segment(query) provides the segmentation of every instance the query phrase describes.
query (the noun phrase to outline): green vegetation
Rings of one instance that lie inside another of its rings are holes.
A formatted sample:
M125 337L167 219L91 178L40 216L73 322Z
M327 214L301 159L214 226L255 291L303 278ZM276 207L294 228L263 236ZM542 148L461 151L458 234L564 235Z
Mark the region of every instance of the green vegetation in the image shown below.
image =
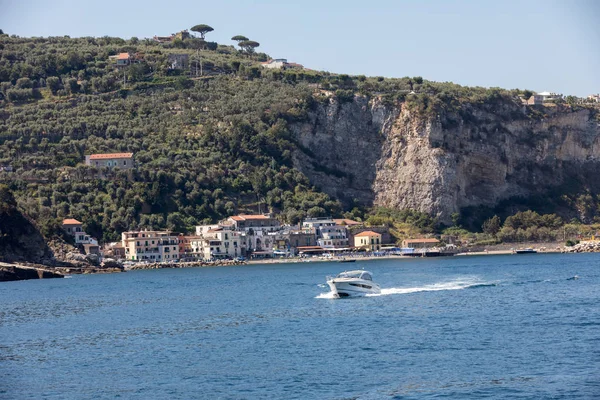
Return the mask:
M0 37L0 166L11 166L14 172L0 172L0 178L12 190L21 208L49 233L55 232L59 219L70 216L84 221L86 231L104 241L118 240L121 231L139 227L166 228L185 232L198 223L213 221L237 212L278 211L285 222L296 223L306 216L342 216L363 218L373 225L389 225L397 238L442 232L443 228L429 215L408 210L375 209L368 213L354 206L347 213L338 201L314 189L306 177L291 165L294 150L304 151L290 132L289 125L306 119L309 111L319 102L330 101L327 92L333 92L340 102L352 100L356 94L379 97L391 104L402 102L416 113L441 115L444 124L451 124L456 115L471 119L466 103L479 104L492 109L499 103L516 104L522 91L463 87L450 83L429 82L420 77L393 79L348 75L306 70L263 70L259 63L268 59L266 54L255 52L259 44L240 34L233 37L241 49L205 41L205 35L214 29L202 23L190 29L201 36L175 40L165 44L146 39L48 37L38 38ZM126 171L99 170L82 164L86 153L134 152L137 168ZM535 235L523 225L508 231L496 221L483 228L493 238L548 237L543 229L555 227L537 226ZM598 197L574 199L590 222L597 213ZM168 56L187 53L191 69L174 69ZM132 62L120 67L109 57L129 52ZM341 175L340 171L328 169L326 173Z

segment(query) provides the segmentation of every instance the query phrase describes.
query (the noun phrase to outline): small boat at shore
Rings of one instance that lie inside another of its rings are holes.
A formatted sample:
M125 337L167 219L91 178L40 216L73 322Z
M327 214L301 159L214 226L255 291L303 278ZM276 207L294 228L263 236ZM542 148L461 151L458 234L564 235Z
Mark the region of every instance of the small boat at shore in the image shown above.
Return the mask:
M515 254L534 254L538 252L532 248L526 248L524 249L519 249L515 250Z
M349 263L354 262L357 260L353 259L342 259L338 261L341 263Z
M335 298L364 296L368 294L378 294L382 292L379 285L372 280L372 273L364 270L355 270L351 271L345 271L339 274L335 277L327 277L327 281L332 293Z

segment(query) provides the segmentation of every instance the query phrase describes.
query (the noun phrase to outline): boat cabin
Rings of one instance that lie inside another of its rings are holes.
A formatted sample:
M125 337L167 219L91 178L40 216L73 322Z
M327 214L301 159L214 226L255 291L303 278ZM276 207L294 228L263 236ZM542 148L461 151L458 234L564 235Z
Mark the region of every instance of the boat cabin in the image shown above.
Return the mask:
M338 274L337 278L346 278L361 279L365 280L372 281L372 275L369 271L359 270L356 270L352 271L345 271L339 274Z

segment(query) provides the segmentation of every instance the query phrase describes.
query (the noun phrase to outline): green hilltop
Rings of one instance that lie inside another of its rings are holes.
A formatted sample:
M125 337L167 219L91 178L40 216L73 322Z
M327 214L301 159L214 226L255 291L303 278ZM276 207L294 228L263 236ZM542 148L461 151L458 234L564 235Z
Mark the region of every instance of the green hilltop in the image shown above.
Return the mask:
M367 218L365 209L355 204L344 204L313 187L309 179L292 165L292 154L299 146L288 125L305 119L317 102L328 101L322 91L328 91L341 102L352 101L355 94L380 97L389 104L404 103L418 114L461 112L461 103L493 104L512 101L527 91L462 87L456 84L431 82L418 77L394 79L337 74L300 68L268 69L260 65L270 57L256 51L259 44L241 35L233 37L240 49L181 33L165 42L149 39L42 37L22 38L4 34L0 36L0 166L10 166L13 172L0 174L15 195L23 211L43 226L56 225L62 218L73 217L83 221L86 232L104 241L118 240L121 231L142 227L188 231L195 225L242 212L274 211L280 213L284 222L296 223L306 216L346 216L352 218ZM103 171L83 165L85 154L133 151L136 169ZM423 229L431 231L436 221L413 212L406 221L420 221ZM203 37L211 31L199 24L193 30ZM130 57L124 66L118 66L118 56L125 53ZM173 66L178 55L184 55L183 67Z

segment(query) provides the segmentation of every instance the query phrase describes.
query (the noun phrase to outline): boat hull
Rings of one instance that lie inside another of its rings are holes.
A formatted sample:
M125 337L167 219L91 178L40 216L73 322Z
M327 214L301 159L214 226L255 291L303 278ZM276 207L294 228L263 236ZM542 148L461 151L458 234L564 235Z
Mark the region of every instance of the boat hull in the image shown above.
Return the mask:
M359 297L371 294L377 294L381 293L380 287L371 281L361 280L348 280L334 279L327 282L334 297L338 298L347 297Z

